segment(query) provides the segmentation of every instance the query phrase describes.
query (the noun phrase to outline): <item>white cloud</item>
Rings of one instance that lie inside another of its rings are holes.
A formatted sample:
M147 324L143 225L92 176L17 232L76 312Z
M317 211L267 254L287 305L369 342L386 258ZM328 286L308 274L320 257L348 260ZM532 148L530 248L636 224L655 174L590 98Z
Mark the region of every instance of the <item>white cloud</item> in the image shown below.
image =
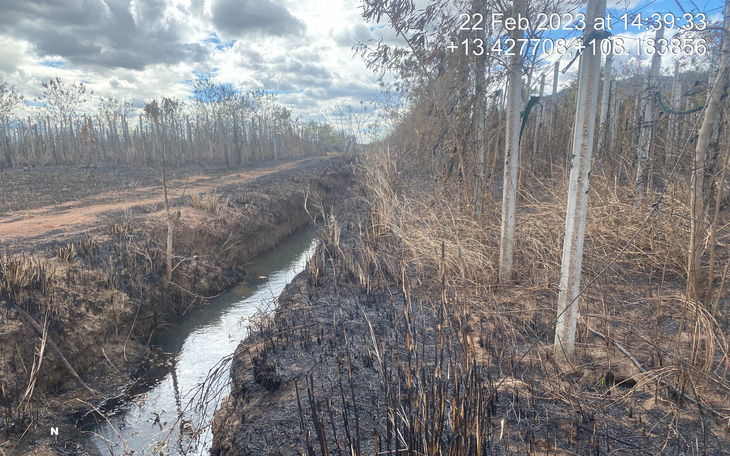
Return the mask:
M29 0L24 3L0 0L0 80L9 82L28 98L34 98L40 93L41 83L57 75L65 81L87 81L95 96L131 99L139 104L155 97L165 96L185 99L192 93L191 81L201 74L213 75L222 82L230 82L245 90L260 89L278 93L280 101L292 109L296 115L315 117L335 103L357 103L375 98L378 89L373 76L359 57L353 55L352 45L357 41L377 38L361 18L357 0L306 0L301 2L273 0L88 0L86 10L71 0L49 3L44 0Z

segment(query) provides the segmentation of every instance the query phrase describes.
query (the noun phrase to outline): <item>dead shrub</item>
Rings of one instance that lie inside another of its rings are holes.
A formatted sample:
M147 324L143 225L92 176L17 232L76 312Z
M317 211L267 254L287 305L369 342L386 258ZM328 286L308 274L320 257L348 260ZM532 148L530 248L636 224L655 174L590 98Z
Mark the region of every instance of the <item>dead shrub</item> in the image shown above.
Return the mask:
M199 194L192 194L190 197L190 206L194 208L199 209L212 214L219 214L230 205L230 197L223 197L217 193L214 192L201 195Z
M125 220L107 225L107 233L111 236L118 239L132 234L137 231L137 227L132 221L125 218Z

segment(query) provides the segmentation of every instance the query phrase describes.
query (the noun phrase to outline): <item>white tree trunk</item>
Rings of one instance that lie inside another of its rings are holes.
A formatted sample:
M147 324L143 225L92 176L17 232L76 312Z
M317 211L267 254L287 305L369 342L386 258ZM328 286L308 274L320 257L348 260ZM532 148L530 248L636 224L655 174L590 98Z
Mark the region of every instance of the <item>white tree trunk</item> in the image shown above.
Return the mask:
M609 138L608 131L609 127L608 123L609 117L609 106L612 76L613 52L609 52L604 65L604 77L602 87L602 92L600 112L600 124L598 146L598 165L601 166L605 163L608 152L607 143Z
M656 98L656 82L658 78L661 67L661 54L657 51L652 57L650 70L643 95L646 103L641 124L641 130L637 153L636 192L638 201L641 201L645 194L649 178L648 173L649 158L653 128L654 118L654 106ZM664 26L655 32L655 39L658 43L664 36Z
M508 88L508 97L506 119L506 131L502 210L502 217L500 243L499 274L499 281L504 283L511 280L512 272L515 222L516 224L516 207L519 161L519 144L520 114L522 110L522 57L518 51L510 59L510 66ZM513 15L515 19L519 14L524 16L525 10L525 0L514 0ZM523 30L515 30L511 36L516 41L523 38Z
M553 82L550 109L550 126L548 130L550 133L550 151L549 155L550 165L550 176L554 175L552 170L553 163L554 149L553 151L554 143L555 130L557 119L557 99L560 61L556 61L554 65Z
M166 250L166 273L164 287L168 288L172 278L173 237L174 224L169 202L166 175L165 139L164 134L164 127L163 129L163 136L161 140L161 165L164 202L167 223Z
M595 122L601 58L599 53L594 54L587 50L581 54L579 67L576 115L573 131L572 160L566 215L566 219L558 303L554 350L557 358L570 360L574 357L581 270L592 152L594 142ZM594 17L604 17L606 8L606 0L589 0L587 7L587 25L584 38L593 32Z
M672 152L671 157L673 158L677 156L679 149L679 124L680 118L678 115L670 114L669 121L669 131L671 136L670 147ZM680 110L682 89L682 84L679 77L679 61L675 61L674 74L672 88L672 109L676 110Z
M610 120L609 121L608 138L606 144L607 149L611 154L615 153L615 144L618 114L620 106L620 100L616 88L616 81L615 79L611 81L610 94L611 92L613 99L609 113Z
M700 299L702 290L701 259L705 229L704 214L704 201L703 188L707 150L712 137L713 131L717 118L720 114L720 104L727 85L730 61L730 33L725 32L722 47L721 58L716 77L712 84L701 127L697 139L691 183L690 200L690 239L688 249L688 265L687 296L693 299ZM730 0L726 0L725 8L724 29L730 28Z
M530 165L533 172L536 169L537 151L539 139L539 135L542 129L544 113L544 105L543 100L545 84L545 73L541 74L539 94L540 102L535 108L537 112L534 131L533 134L533 145L530 160Z
M475 185L475 218L478 222L482 219L484 174L485 168L484 163L487 145L485 136L486 124L486 99L484 91L484 82L486 67L486 55L477 56L475 82L475 93L476 101L475 112L477 127L477 173ZM474 5L475 11L480 11L480 0L475 0ZM485 41L486 35L483 30L479 34L479 38Z

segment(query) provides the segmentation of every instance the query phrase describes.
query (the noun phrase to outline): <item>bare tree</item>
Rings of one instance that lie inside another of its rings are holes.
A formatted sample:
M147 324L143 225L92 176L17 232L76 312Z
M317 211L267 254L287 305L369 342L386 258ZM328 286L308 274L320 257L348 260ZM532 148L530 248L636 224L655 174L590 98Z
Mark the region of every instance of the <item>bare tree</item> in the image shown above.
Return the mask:
M10 115L15 108L22 102L24 98L22 95L18 94L14 86L10 85L6 82L0 83L0 118L4 118Z
M361 101L359 106L353 106L349 104L337 104L330 110L324 110L323 114L327 123L331 126L336 133L340 141L340 149L347 154L357 151L360 145L364 144L368 124L372 118L372 111Z
M608 132L610 127L609 122L610 98L613 75L613 52L608 52L604 66L604 71L601 98L599 124L598 146L597 150L598 154L598 163L599 167L605 163L608 150L607 144L609 136Z
M93 91L87 92L86 86L82 83L75 83L68 84L63 82L57 77L42 85L43 89L39 101L43 102L47 108L56 114L62 122L68 123L77 115L79 110L88 99L87 97L93 93Z
M23 96L18 94L14 87L7 84L7 82L3 82L0 86L0 146L2 146L7 166L12 168L13 164L10 140L8 136L9 125L10 123L9 118L12 112L23 99Z
M89 95L93 94L93 91L87 91L86 86L82 83L75 83L68 84L63 82L57 77L42 85L43 89L38 101L40 101L60 125L61 132L68 131L68 135L63 135L67 140L61 147L61 153L64 160L72 147L76 146L74 128L73 122L80 110L86 102Z
M475 217L478 222L482 219L483 200L483 186L484 182L486 149L487 148L486 137L486 128L487 116L485 88L486 55L476 56L475 91L475 108L474 112L476 124L477 172L475 182ZM486 0L474 0L474 10L485 15ZM486 33L481 30L478 35L486 44Z
M679 149L679 132L680 116L676 114L670 114L669 119L670 150L671 152L670 156L675 157ZM672 108L675 110L680 110L682 91L682 82L680 78L680 62L677 60L674 67L674 73L672 85Z
M147 116L153 121L156 128L160 130L159 139L159 143L161 162L161 167L162 183L167 226L166 259L166 272L164 284L165 288L168 288L172 278L173 235L174 225L174 220L170 208L167 187L165 161L165 143L166 123L156 100L154 100L145 106L144 111ZM164 110L170 110L172 101L163 97L163 106Z
M108 137L115 154L120 153L120 147L123 142L125 163L129 164L131 159L127 119L130 115L132 111L132 102L125 100L120 100L112 98L100 98L98 115L106 122L109 133Z

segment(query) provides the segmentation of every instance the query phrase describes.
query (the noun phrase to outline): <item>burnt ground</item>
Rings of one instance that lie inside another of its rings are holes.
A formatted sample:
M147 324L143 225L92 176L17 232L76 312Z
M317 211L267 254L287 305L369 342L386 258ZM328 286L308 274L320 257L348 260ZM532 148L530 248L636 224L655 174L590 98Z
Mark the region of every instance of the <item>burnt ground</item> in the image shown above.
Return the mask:
M5 168L0 171L0 216L9 216L11 212L56 205L96 195L112 192L120 192L161 185L161 171L159 166L113 166L62 166ZM218 177L257 170L266 171L285 163L297 162L296 169L303 169L319 163L327 158L321 157L316 159L295 159L262 161L237 167L205 166L167 167L167 177L175 183L185 182L189 176L194 180L209 180Z
M159 168L149 167L140 169L103 167L99 168L55 167L51 168L13 169L5 172L0 182L0 194L7 197L0 200L0 246L10 247L20 251L33 244L67 240L88 233L103 224L119 220L124 213L154 212L160 210L163 198ZM173 204L179 204L183 197L215 191L221 191L254 181L272 174L283 177L293 172L311 170L327 162L328 158L320 157L257 164L253 167L233 168L197 168L168 170L168 192Z
M145 186L155 179L154 173L136 173L134 188L124 189L123 177L97 169L66 173L66 169L14 170L15 177L27 172L31 192L65 194L57 185L68 185L69 199L59 205L45 206L47 195L13 207L23 207L0 218L0 231L7 230L2 237L0 310L0 449L5 453L20 441L13 454L24 454L33 451L75 454L72 443L61 438L49 447L48 428L53 425L72 430L76 419L95 407L103 406L144 380L144 374L160 360L146 346L153 331L239 282L245 273L247 262L310 222L320 209L334 204L350 180L349 165L337 157L325 157L259 165L253 169L221 170L204 176L195 169L171 183L171 202L177 211L174 232L175 267L171 284L165 288L164 277L166 227L160 188ZM24 312L47 330L47 338L55 343L78 375L95 393L89 393L73 378L54 351L46 347L38 370L40 336L23 316ZM79 179L86 172L96 173L100 188ZM26 229L10 234L11 227L24 222ZM3 191L12 193L12 185L3 180ZM29 382L34 385L31 395L25 396ZM37 226L40 218L50 225Z
M636 368L614 345L580 326L577 361L572 365L557 363L553 356L548 320L535 317L527 307L546 307L553 316L558 289L551 284L491 289L493 300L507 305L492 312L479 312L460 303L459 290L442 287L437 276L430 283L408 278L407 265L386 271L375 284L376 268L371 266L364 281L357 238L367 210L361 209L338 214L338 238L324 234L325 241L308 266L285 290L268 320L259 323L255 334L239 346L232 361L232 392L215 416L213 455L372 454L443 454L507 454L730 454L727 423L713 413L677 396L675 391L643 377ZM636 298L640 283L608 283L615 295L604 297L604 305L621 307L625 320L634 322L608 336L632 348L645 367L661 368L657 355L634 341L646 333L646 303ZM648 307L663 324L670 324L676 314L655 303ZM607 334L599 315L585 312L590 324ZM514 332L515 325L525 325L524 334ZM383 257L388 245L379 244Z

